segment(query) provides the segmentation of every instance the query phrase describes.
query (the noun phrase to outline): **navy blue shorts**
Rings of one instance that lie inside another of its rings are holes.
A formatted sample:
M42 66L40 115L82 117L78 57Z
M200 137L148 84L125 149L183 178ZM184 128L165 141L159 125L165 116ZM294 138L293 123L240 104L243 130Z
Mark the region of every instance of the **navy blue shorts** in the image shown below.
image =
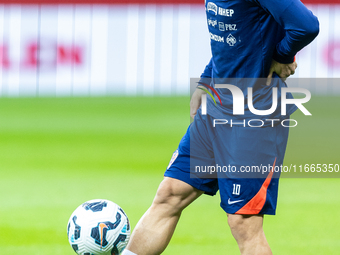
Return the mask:
M279 124L273 127L251 127L240 125L217 125L213 126L213 118L208 115L202 116L199 110L194 121L189 127L172 157L164 176L174 178L185 182L209 195L215 195L219 189L221 200L221 206L228 214L269 214L274 215L276 210L279 179L287 143L289 128Z

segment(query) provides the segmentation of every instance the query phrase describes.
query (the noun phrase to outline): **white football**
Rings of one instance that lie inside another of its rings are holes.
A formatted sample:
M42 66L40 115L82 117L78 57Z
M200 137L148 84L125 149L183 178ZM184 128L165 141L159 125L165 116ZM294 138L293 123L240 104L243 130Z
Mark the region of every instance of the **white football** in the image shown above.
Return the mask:
M80 255L119 255L125 249L130 237L130 226L128 218L124 211L116 204L108 200L100 199L96 199L85 202L81 205L72 213L67 226L67 232L69 243L75 252Z

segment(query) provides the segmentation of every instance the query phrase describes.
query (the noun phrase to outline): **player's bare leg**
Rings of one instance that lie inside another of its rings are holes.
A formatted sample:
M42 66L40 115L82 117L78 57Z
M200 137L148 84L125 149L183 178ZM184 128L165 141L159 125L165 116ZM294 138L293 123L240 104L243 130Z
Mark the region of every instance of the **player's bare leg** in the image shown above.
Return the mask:
M139 221L133 232L126 250L130 251L138 255L156 255L162 253L168 244L173 234L181 214L182 210L202 194L203 192L194 188L188 184L173 178L165 177L159 187L154 200L151 206Z
M232 233L238 244L240 251L242 255L272 255L272 252L266 239L263 229L263 215L236 215L228 214L228 223L230 227Z

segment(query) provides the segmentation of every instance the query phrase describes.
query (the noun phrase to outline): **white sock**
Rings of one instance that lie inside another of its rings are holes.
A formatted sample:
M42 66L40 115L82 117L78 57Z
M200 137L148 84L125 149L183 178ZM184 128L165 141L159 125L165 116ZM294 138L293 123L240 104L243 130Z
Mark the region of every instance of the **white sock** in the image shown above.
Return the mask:
M121 255L138 255L126 249L124 249Z

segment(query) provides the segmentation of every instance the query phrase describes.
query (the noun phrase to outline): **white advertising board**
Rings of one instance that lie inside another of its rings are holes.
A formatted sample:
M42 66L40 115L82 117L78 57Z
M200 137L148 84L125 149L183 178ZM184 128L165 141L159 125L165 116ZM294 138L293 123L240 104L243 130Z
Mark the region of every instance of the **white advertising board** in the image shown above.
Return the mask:
M204 6L195 4L191 5L150 5L78 5L0 5L0 96L37 96L128 95L184 95L189 93L189 78L199 77L210 58L209 38L206 23ZM323 78L340 77L340 5L309 5L308 7L318 16L320 23L320 33L316 40L297 55L298 69L294 77L310 77ZM318 87L317 92L323 93L323 89Z

